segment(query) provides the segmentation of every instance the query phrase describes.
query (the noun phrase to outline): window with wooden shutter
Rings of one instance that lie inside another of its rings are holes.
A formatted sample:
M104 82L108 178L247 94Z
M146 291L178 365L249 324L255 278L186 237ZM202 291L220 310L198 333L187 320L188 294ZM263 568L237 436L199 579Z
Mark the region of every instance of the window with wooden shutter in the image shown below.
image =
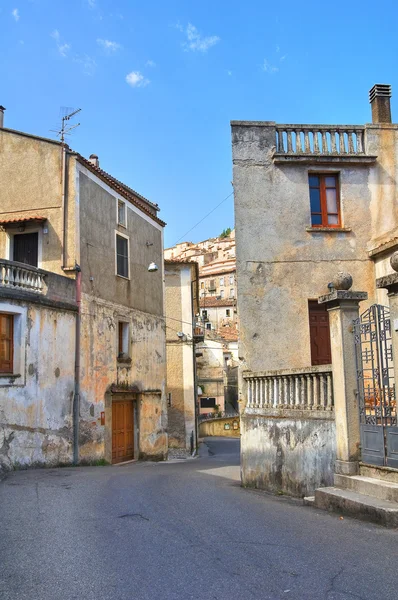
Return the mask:
M128 254L128 239L119 235L116 235L116 253L117 271L117 275L127 278L129 277L129 273L128 262L129 259Z
M338 176L331 174L309 174L309 183L311 214L311 223L312 227L325 227L332 228L341 227L340 202L339 193Z
M14 347L13 334L14 316L8 314L0 313L0 373L13 373L13 361Z

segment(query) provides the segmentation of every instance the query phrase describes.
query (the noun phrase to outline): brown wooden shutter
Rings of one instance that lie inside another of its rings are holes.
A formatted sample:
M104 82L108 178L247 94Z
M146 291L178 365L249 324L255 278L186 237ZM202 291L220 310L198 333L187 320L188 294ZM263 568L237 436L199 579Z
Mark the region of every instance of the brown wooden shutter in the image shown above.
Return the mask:
M314 366L318 365L331 364L331 350L330 341L329 316L325 305L319 304L315 301L309 301L309 319L310 333L311 355L311 364Z
M13 334L13 315L11 315L0 313L0 373L13 373L13 355L14 351Z

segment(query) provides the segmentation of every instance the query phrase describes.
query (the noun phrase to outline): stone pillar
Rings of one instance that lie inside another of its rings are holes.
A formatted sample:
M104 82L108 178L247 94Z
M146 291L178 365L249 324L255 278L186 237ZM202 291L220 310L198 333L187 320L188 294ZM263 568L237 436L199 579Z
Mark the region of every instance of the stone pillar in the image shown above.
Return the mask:
M376 287L387 289L388 293L390 311L391 333L392 342L393 360L395 359L394 377L395 381L395 390L398 390L398 272L381 277L376 280ZM398 271L398 250L390 257L390 264L395 271Z
M360 451L360 439L359 410L357 392L356 363L353 327L353 322L359 315L359 302L367 299L367 292L348 291L347 289L334 289L331 293L319 297L318 302L326 304L329 314L332 362L333 385L336 431L336 455L335 472L344 475L352 475L357 474ZM352 278L348 275L351 282L348 287L352 285Z

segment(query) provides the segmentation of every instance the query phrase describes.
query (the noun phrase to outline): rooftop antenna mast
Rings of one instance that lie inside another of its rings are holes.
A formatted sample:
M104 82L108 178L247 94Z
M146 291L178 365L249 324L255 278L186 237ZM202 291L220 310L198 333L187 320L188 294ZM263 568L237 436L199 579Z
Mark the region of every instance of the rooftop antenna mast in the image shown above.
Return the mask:
M62 116L62 124L60 130L50 130L60 136L60 140L63 145L65 141L65 136L69 134L72 130L80 126L80 122L74 125L69 126L68 121L78 113L82 110L79 108L66 115Z

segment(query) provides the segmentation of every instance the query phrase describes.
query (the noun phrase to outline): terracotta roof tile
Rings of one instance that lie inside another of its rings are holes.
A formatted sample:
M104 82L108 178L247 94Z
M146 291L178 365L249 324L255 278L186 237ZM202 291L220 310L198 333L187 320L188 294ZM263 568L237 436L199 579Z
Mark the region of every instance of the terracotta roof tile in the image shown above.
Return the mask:
M234 299L229 299L213 297L208 297L204 298L200 298L200 306L201 308L212 307L224 307L222 306L228 307L237 305L236 304L236 300Z
M47 220L46 217L40 216L27 216L23 217L19 216L21 217L11 217L3 219L0 216L0 225L10 224L17 223L38 222L43 222Z

